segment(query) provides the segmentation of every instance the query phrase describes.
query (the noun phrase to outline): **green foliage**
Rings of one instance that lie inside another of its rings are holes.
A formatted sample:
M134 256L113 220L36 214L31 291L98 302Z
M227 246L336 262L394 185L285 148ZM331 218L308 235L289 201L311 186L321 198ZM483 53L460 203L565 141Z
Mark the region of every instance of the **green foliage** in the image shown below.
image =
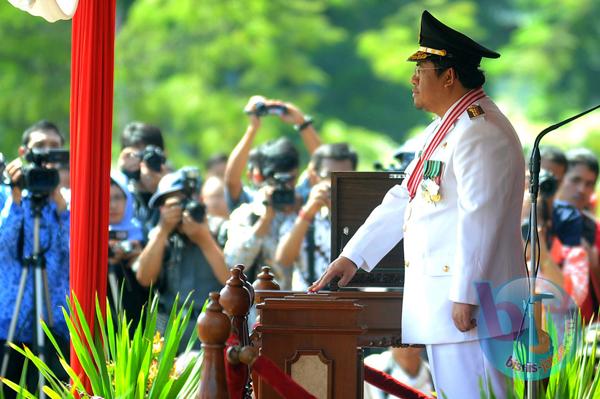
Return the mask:
M492 72L499 75L502 89L506 93L510 93L511 101L516 105L527 108L530 118L541 120L557 120L597 103L600 83L593 75L600 70L600 56L597 50L597 39L600 32L593 16L600 14L600 3L592 0L575 1L571 0L548 1L514 0L514 4L520 11L514 18L514 28L509 40L500 50L503 55L502 62L494 63Z
M312 116L328 142L330 126L337 126L336 139L351 140L361 156L363 168L371 169L372 162L387 158L395 148L370 149L372 140L392 146L404 141L412 130L427 123L429 115L413 108L409 85L413 64L404 61L416 49L420 14L425 7L445 21L502 53L501 59L482 62L489 81L486 90L522 119L543 126L598 102L600 61L597 45L600 2L593 0L427 0L419 2L367 0L255 0L243 2L178 0L118 0L115 55L114 156L118 153L118 136L127 122L137 119L158 125L166 133L169 158L177 168L186 164L199 165L214 152L230 152L248 124L242 109L249 96L258 94L290 101ZM47 24L0 1L0 86L5 94L0 99L0 150L10 159L16 156L22 130L43 117L57 122L63 130L68 131L70 47L70 23ZM269 122L264 124L256 144L272 138L295 133L281 123ZM570 145L589 145L599 154L594 134ZM366 139L356 139L353 135L368 132Z
M164 338L156 330L158 307L158 298L154 297L147 311L143 310L141 320L130 336L130 323L124 313L115 316L117 322L115 326L108 302L106 308L106 321L102 316L98 300L96 300L96 323L91 324L86 320L78 300L74 296L73 303L69 302L68 311L63 310L72 341L73 348L91 385L91 392L87 392L78 374L69 366L68 361L61 352L51 332L43 322L42 326L48 338L59 354L61 364L72 380L70 385L60 381L46 365L27 347L20 348L11 344L12 348L27 358L44 376L48 384L43 389L49 398L69 398L98 396L106 399L121 398L188 398L193 396L199 385L202 359L197 359L188 363L180 370L176 369L175 362L178 348L190 318L192 305L186 300L180 308L176 300L169 317ZM18 392L19 386L3 378L6 385ZM193 342L194 336L192 336L185 352L182 356L187 356ZM31 392L23 391L24 398L34 397ZM92 329L95 325L96 333L92 338Z
M175 2L138 0L130 11L129 19L117 39L116 106L118 113L117 125L122 126L131 119L147 120L160 126L166 132L170 157L178 164L204 158L217 151L228 152L242 135L247 120L242 111L249 95L263 93L269 97L289 99L307 109L316 102L317 94L307 87L320 88L326 84L327 77L311 60L311 51L342 38L342 31L332 26L324 16L324 1L302 1L204 2L201 7L195 0L184 0ZM261 139L272 138L281 135L281 126L263 127Z
M48 23L40 18L35 18L13 7L7 1L1 1L0 6L0 87L2 94L0 98L0 150L9 159L17 157L17 149L21 142L22 131L39 119L48 119L56 122L67 132L69 119L70 67L70 23L66 22Z

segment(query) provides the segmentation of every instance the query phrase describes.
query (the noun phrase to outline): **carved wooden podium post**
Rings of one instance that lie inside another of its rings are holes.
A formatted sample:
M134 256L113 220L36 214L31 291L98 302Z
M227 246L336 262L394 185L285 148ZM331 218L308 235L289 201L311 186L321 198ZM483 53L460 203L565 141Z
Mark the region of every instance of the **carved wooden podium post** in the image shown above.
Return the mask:
M332 291L313 294L260 290L254 291L261 324L257 327L261 354L267 356L301 385L319 399L346 399L363 397L363 375L362 348L396 346L401 345L401 321L403 270L402 246L400 244L389 253L371 274L359 272L348 286L353 287L388 287L390 292L372 292L353 290ZM342 172L332 174L332 258L337 257L344 246L375 206L379 204L390 187L401 182L401 174L381 172L372 173ZM281 397L260 381L258 399L276 399ZM389 221L396 224L403 221Z
M364 332L364 328L360 326L360 314L364 308L354 300L333 298L325 295L298 295L280 298L269 298L257 306L261 314L261 325L256 328L261 335L261 355L268 357L308 391L318 398L356 398L362 389L362 378L357 378L356 373L362 370L362 359L359 353L358 342L359 338ZM280 397L271 387L259 380L260 398L267 399ZM334 383L343 381L343 385L337 383L334 390Z
M202 378L196 399L229 399L226 380L223 350L231 329L231 324L230 320L222 311L223 309L219 303L219 294L215 292L210 292L210 302L205 312L200 315L197 322L198 335L202 343L203 355L203 363Z

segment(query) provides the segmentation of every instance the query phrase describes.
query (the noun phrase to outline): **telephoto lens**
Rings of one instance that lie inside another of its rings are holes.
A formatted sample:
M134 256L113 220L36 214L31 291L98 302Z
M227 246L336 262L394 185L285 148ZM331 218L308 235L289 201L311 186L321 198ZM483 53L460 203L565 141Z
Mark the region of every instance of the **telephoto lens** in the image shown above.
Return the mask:
M182 204L184 210L188 212L194 221L198 223L202 223L204 221L206 213L206 208L204 204L198 201L194 200L184 200Z
M141 160L144 161L148 168L156 172L160 172L162 168L162 165L167 161L162 150L160 147L153 145L146 146L141 155Z

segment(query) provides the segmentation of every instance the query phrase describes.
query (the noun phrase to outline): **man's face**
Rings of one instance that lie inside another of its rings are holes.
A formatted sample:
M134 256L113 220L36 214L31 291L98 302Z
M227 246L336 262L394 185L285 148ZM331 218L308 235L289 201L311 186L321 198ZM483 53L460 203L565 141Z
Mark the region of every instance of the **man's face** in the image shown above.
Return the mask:
M29 141L27 144L27 150L34 149L56 149L62 147L61 138L57 133L52 130L39 130L31 133L29 137Z
M411 79L413 100L414 104L417 109L422 109L431 112L436 112L439 103L441 90L443 88L444 74L438 76L436 72L438 68L431 61L423 61L417 63L416 67Z
M224 193L224 184L222 180L215 176L211 176L206 180L202 186L201 198L206 207L207 214L219 216L225 218L227 218L229 214Z
M33 149L40 150L57 149L62 147L62 141L60 136L53 130L39 130L30 133L28 142L26 148L22 146L19 150L20 155L22 156ZM57 168L60 166L57 164L46 163L42 166L53 168Z
M344 160L339 160L328 158L324 158L321 163L320 168L318 172L318 181L329 180L332 172L341 172L352 171L354 170L352 161L348 159Z
M559 198L571 204L582 211L589 203L590 199L595 187L597 175L584 164L577 164L568 169L563 180L560 190Z

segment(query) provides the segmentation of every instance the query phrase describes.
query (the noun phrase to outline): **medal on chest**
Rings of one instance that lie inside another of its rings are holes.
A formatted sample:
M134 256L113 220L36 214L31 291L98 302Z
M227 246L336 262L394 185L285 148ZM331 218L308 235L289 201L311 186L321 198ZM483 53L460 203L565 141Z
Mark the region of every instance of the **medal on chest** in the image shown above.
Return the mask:
M421 189L422 195L426 202L435 204L441 200L440 185L443 166L443 162L438 160L428 160L424 162L423 171L423 179L421 183Z

